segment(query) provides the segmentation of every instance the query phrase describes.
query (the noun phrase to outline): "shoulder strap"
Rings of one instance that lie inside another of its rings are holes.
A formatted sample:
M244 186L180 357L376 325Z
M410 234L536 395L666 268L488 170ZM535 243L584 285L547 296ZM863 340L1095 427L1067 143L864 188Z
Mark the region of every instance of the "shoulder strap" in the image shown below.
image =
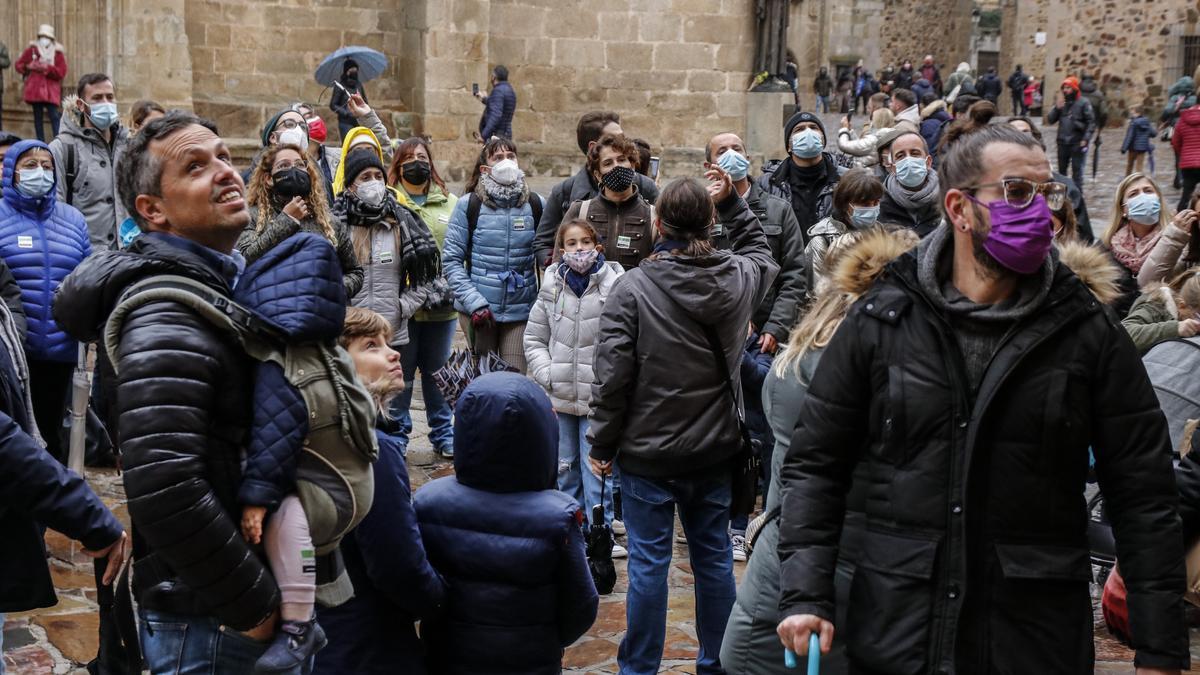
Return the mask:
M65 173L66 187L66 197L65 202L69 205L73 205L73 197L75 180L78 174L78 169L76 159L76 150L73 142L64 141L63 145L66 156L66 169Z
M724 357L723 350L715 328L711 325L705 324L700 324L702 329L709 344L715 367L720 374L726 386L727 391L733 403L743 434L747 433L744 423L743 414L738 404L738 400L733 387L731 375Z
M471 192L468 199L467 212L467 237L464 256L464 266L468 273L471 271L474 237L477 227L482 205L481 200L475 192Z
M580 210L578 215L578 219L586 221L590 205L591 199L587 199L581 201Z
M531 208L535 228L539 224L543 209L543 204L539 195L535 192L530 191L529 204Z

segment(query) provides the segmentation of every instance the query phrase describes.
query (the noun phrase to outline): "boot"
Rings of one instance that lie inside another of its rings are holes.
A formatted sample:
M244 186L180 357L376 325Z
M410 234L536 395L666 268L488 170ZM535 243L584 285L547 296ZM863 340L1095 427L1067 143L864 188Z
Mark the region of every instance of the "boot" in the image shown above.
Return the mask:
M316 653L327 644L325 633L314 618L306 622L286 621L281 622L279 631L269 648L256 662L255 673L261 674L287 672L308 663Z

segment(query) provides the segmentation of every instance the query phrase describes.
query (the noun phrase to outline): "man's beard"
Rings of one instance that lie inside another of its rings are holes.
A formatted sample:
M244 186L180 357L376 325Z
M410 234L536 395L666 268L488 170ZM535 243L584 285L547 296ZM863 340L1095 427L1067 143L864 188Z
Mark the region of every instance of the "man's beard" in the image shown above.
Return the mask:
M971 206L975 216L976 223L971 225L971 233L973 248L973 254L985 277L994 281L1011 277L1016 274L1002 265L984 249L984 245L991 228L985 230L980 228L984 221L978 205L972 203Z

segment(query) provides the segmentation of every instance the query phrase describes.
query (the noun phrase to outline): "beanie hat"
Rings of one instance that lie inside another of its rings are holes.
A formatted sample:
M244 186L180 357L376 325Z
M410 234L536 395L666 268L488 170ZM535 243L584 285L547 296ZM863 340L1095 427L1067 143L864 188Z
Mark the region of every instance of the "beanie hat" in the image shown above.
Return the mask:
M381 172L385 169L374 146L351 151L342 163L345 167L344 184L350 186L360 173L370 168L378 168Z
M785 132L785 149L790 149L790 139L796 126L803 122L809 122L814 123L818 126L823 139L827 139L825 128L820 118L815 113L804 111L793 113L784 126Z
M286 113L294 111L290 106L277 112L269 118L266 124L261 131L261 139L262 147L268 147L270 144L269 138L278 123L281 116Z
M1063 80L1062 86L1068 86L1075 90L1076 94L1080 94L1080 83L1078 79L1074 76L1069 76Z

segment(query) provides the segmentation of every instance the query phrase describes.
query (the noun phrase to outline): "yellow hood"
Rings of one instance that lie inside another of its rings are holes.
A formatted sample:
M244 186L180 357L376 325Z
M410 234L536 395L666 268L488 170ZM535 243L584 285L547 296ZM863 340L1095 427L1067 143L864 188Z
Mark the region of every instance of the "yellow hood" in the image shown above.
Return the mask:
M334 177L332 186L334 195L339 195L345 188L345 159L348 155L348 151L353 144L355 139L364 136L368 137L370 142L375 149L379 156L380 162L386 166L380 142L373 132L365 127L355 127L349 131L343 141L342 150L342 161L338 166Z

